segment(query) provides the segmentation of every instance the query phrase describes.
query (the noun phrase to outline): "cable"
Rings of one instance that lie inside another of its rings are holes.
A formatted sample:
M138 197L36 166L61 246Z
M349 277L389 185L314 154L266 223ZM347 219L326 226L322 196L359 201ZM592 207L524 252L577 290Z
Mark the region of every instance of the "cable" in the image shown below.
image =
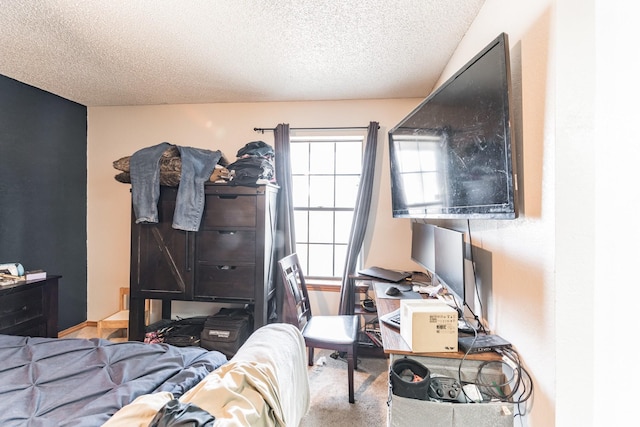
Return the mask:
M479 288L477 280L477 274L476 270L474 257L473 252L473 248L472 235L470 225L470 221L471 220L467 219L467 232L469 237L470 257L470 261L472 266L473 272L473 276L475 293L477 296L477 300L480 308L479 312L480 314L480 318L476 315L465 301L465 304L469 310L473 315L481 330L483 332L487 333L484 325L481 320L484 316L484 309L480 295Z
M519 354L512 348L493 350L502 356L502 360L484 361L478 366L475 379L472 381L463 381L467 383L475 384L481 394L487 396L493 401L499 401L516 405L518 410L513 416L524 416L527 412L527 404L533 396L534 392L533 382L530 375L521 363ZM505 377L505 381L498 383L495 379L495 374L485 373L489 368L497 365ZM462 374L462 366L469 354L469 349L465 354L458 365L458 381L463 385ZM469 402L473 401L467 394L463 387L462 391ZM476 332L474 335L474 342L478 335ZM519 406L525 404L524 410Z

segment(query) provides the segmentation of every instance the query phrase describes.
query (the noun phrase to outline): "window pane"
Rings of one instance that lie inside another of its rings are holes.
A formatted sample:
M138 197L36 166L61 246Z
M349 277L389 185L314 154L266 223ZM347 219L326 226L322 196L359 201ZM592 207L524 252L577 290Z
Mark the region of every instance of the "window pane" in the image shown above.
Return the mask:
M297 242L309 242L308 229L308 211L294 211L295 238Z
M333 211L311 211L309 214L310 227L309 225L309 241L313 243L333 243L333 238L334 234L333 230Z
M335 213L335 240L336 244L339 243L347 244L351 230L351 226L353 215L353 211L339 211Z
M330 277L334 277L333 268L333 245L314 245L309 245L309 271L308 275L311 276Z
M335 201L336 207L345 208L354 208L357 196L359 182L360 178L355 176L336 176L336 188L335 192L336 202Z
M291 168L292 174L307 174L309 170L309 143L291 143L290 148Z
M301 266L304 274L308 276L308 246L306 245L296 245L296 252Z
M362 167L362 141L350 141L348 142L342 142L336 143L336 174L360 174Z
M310 144L310 160L311 164L310 169L310 173L315 174L334 174L334 148L335 144L332 142L315 142Z
M346 259L347 249L347 245L335 245L335 276L342 276Z
M309 202L308 200L309 194L308 177L304 176L292 176L292 200L294 207L307 207Z
M309 205L311 207L319 207L334 208L334 176L311 176L309 180L309 196L310 200Z

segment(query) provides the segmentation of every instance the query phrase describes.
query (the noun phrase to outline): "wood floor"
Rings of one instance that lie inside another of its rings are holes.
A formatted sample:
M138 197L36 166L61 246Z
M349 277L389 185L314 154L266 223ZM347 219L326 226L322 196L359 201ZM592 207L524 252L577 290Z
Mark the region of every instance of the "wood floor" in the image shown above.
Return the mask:
M97 327L89 325L76 329L75 328L67 332L63 332L59 334L59 337L72 338L98 338ZM113 329L105 329L102 337L100 338L108 339L115 342L120 342L127 341L126 330L122 329L117 330Z

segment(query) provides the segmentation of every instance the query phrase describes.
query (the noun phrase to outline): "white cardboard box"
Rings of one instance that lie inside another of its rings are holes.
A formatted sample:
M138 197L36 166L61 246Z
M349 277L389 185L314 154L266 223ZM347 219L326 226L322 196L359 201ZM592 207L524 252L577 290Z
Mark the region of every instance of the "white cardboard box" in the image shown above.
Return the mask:
M413 352L458 352L458 311L438 300L400 300L400 333Z

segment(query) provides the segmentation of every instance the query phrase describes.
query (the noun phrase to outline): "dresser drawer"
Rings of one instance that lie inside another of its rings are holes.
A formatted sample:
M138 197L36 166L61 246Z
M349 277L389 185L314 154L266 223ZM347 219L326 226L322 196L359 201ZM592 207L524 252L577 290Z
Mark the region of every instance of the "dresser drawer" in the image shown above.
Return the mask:
M247 263L251 263L255 262L256 256L256 234L254 229L249 230L218 230L202 231L198 234L197 247L197 261L210 264Z
M257 203L257 197L253 195L221 194L223 195L211 194L206 194L206 202L207 208L204 212L202 222L202 229L205 230L214 227L256 227Z
M44 316L42 287L35 287L30 289L26 289L15 293L4 295L2 298L2 304L0 304L0 330L12 327Z
M201 265L198 266L197 279L194 290L194 297L214 300L220 298L238 299L247 300L247 302L253 301L254 297L255 283L255 265Z

